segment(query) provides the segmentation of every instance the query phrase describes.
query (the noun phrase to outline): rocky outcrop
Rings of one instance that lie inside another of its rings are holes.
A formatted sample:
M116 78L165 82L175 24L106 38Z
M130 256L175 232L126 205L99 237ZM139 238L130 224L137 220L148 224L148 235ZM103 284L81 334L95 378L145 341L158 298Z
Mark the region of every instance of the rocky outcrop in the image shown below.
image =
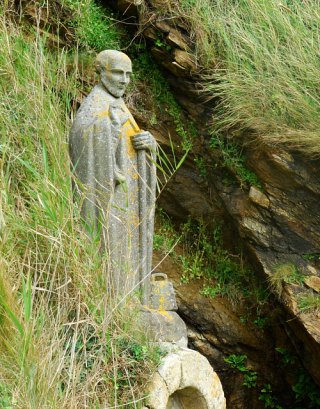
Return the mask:
M288 263L293 263L305 284L299 286L294 283L282 282L283 291L279 295L281 302L288 314L288 322L284 325L290 329L291 338L299 355L317 383L320 384L320 322L319 317L316 313L306 314L299 308L299 301L307 295L315 294L315 289L309 286L319 280L319 267L316 256L320 247L320 184L317 176L320 162L308 160L295 153L290 153L277 147L264 146L259 149L247 149L248 166L255 171L262 183L263 191L253 187L247 192L240 189L230 189L222 188L218 191L228 213L232 219L252 261L271 281L279 267Z
M120 2L120 8L125 14L130 9L135 18L141 32L148 41L152 55L164 70L181 105L192 119L196 121L199 131L199 138L195 145L195 150L207 161L207 178L201 178L192 160L186 161L164 192L160 200L162 207L177 219L182 219L188 215L203 216L209 220L214 215L224 221L225 237L229 245L241 242L251 263L268 285L268 279L274 277L278 267L287 263L294 264L302 278L299 284L284 279L280 282L281 292L276 293L284 310L283 326L303 363L316 382L320 385L320 318L315 312L307 313L299 307L301 299L307 295L316 295L319 290L318 284L320 277L319 249L320 245L320 201L319 160L311 160L298 153L280 147L263 144L258 140L245 146L246 166L257 175L260 183L258 187L244 183L240 184L233 170L224 163L222 167L218 165L219 151L209 148L206 129L213 106L204 102L197 88L201 68L193 56L191 36L187 26L181 19L170 17L159 11L162 5L155 1L149 1L147 6L139 16L138 2L126 0L126 7ZM229 315L216 333L223 334L230 319ZM234 178L233 183L224 183L226 174ZM240 335L237 332L237 342L241 344ZM192 303L188 305L189 315L192 308Z
M205 298L200 293L203 283L201 279L187 283L181 283L181 267L169 256L165 257L159 252L154 253L154 263L159 270L167 272L175 287L180 314L188 326L188 333L189 347L197 350L207 358L220 378L226 398L228 408L237 409L250 408L261 409L265 406L258 400L258 394L256 388L248 389L243 386L244 376L239 370L233 369L225 362L225 358L233 354L240 356L247 356L247 366L250 370L258 372L258 383L261 388L263 384L272 384L274 394L280 395L290 408L291 398L286 392L287 386L286 368L283 368L275 350L276 345L284 345L286 341L286 335L281 327L283 318L275 309L273 323L270 327L262 330L253 324L253 319L243 320L248 312L242 305L233 306L228 299L219 297L213 298Z

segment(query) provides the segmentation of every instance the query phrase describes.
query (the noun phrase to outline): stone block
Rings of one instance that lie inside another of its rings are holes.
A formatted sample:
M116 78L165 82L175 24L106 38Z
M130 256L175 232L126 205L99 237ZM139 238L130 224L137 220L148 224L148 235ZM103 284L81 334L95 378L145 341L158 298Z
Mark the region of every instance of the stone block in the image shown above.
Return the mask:
M187 341L187 329L184 321L180 318L178 314L172 311L159 311L144 307L141 312L140 317L142 327L146 330L151 338L158 342L167 342L175 344L180 343L183 339Z
M190 54L187 52L179 49L175 49L173 53L174 58L177 63L181 66L190 71L197 71L197 66L196 62L195 57Z
M166 274L158 272L156 272L151 275L150 292L150 306L152 309L170 311L174 311L178 309L174 290L172 283L168 279Z
M164 380L167 386L170 395L174 393L180 387L181 375L181 363L180 356L176 354L170 354L166 356L161 365L157 371Z
M161 409L164 407L167 409L225 409L225 398L219 378L210 365L207 359L197 352L187 349L181 349L163 358L162 363L149 386L149 395L147 407L151 409ZM151 388L157 388L156 392Z
M190 350L183 350L178 353L181 360L181 376L180 389L195 388L206 401L209 409L223 409L225 404L224 398L220 399L223 392L220 381L217 375L213 370L207 359L198 352Z
M147 391L148 395L146 399L146 404L148 408L153 409L167 409L167 404L169 397L169 392L166 384L163 378L156 372L147 386Z
M311 276L307 278L306 277L305 282L306 286L310 288L316 292L319 293L320 291L320 277L316 276Z
M258 189L256 187L252 186L251 185L249 193L249 197L251 200L253 202L260 206L265 208L269 208L270 204L270 201L268 197Z

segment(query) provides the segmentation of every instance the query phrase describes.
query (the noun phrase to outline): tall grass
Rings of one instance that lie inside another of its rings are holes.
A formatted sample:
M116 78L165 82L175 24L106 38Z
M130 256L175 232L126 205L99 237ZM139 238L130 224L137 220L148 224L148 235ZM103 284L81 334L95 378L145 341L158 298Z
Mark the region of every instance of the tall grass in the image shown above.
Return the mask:
M179 0L179 14L185 17L194 33L196 52L199 61L205 69L204 82L204 91L211 97L218 97L219 102L213 121L212 131L227 132L236 135L248 131L272 143L283 143L311 155L318 155L320 146L320 30L320 0L309 1L273 0Z
M90 50L94 49L99 52L107 48L114 49L121 49L126 36L126 32L120 28L118 23L112 11L92 0L59 0L60 5L70 10L73 14L73 18L68 23L69 26L73 27L76 39L78 40L82 47L85 47ZM48 0L44 1L49 4Z
M125 306L114 310L108 286L108 260L98 252L98 243L88 241L79 223L79 210L73 202L67 142L67 135L70 128L71 101L76 97L76 71L67 73L69 57L64 51L49 53L37 32L23 32L0 15L0 136L0 186L1 190L0 215L0 406L35 409L54 408L141 407L142 385L157 361L157 351L153 352L135 324L136 310L134 306Z

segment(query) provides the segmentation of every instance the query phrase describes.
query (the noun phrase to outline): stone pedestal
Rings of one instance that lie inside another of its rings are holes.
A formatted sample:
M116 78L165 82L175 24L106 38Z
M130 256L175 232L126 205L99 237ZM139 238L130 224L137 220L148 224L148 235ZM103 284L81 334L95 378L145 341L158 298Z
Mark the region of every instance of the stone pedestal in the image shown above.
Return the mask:
M226 409L226 404L222 387L219 379L207 359L198 352L186 348L182 348L177 351L168 355L163 359L162 363L148 385L148 394L145 409Z
M151 279L151 291L150 304L152 308L142 307L140 318L142 325L152 338L168 353L152 378L147 388L148 395L144 409L225 409L225 400L223 390L219 379L207 359L198 352L188 349L187 329L184 322L175 311L177 307L173 286L167 279L166 275L162 273L155 273Z

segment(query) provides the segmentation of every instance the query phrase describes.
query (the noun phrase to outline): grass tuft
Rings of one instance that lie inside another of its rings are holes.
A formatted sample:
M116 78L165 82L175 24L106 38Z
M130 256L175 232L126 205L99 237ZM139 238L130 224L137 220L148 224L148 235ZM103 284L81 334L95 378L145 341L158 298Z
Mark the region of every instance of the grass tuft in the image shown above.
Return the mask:
M272 274L269 278L269 282L271 287L279 297L281 295L283 288L283 283L292 284L298 284L302 285L304 281L305 277L298 269L295 264L288 263L278 265L274 268L274 272Z
M213 120L212 131L217 132L227 132L235 136L248 131L266 142L274 144L283 144L300 150L311 156L318 156L320 144L320 82L319 44L320 40L320 1L288 1L266 0L262 1L250 0L246 1L220 0L213 2L209 0L181 0L171 6L189 23L195 40L195 55L206 73L203 77L203 90L210 97L218 98L219 102Z
M311 312L315 313L320 311L320 296L315 294L311 294L309 295L303 296L299 299L298 306L299 304L299 309L304 312Z

